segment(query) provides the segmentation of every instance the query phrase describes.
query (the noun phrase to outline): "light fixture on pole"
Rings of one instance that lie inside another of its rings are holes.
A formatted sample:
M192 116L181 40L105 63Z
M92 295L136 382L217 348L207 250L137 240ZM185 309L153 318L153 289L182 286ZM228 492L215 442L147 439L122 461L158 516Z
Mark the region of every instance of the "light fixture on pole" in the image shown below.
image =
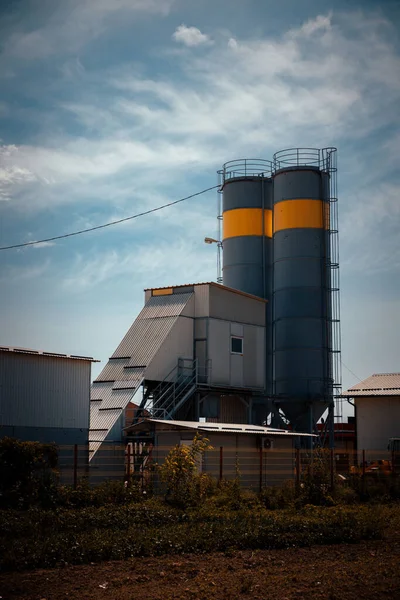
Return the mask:
M222 278L221 259L222 247L222 241L209 237L205 237L204 240L205 243L210 245L214 243L217 244L217 283L222 283L223 279Z

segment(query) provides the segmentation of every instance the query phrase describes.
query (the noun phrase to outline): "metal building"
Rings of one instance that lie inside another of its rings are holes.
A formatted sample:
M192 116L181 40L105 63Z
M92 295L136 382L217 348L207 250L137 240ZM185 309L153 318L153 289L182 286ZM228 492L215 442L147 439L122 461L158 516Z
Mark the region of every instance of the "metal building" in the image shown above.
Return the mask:
M170 419L198 419L202 417L229 422L250 422L254 404L265 398L265 301L257 297L213 283L206 283L148 290L145 291L145 306L92 386L91 396L90 451L92 459L103 443L122 440L126 407L130 401L141 406L135 418L149 414L154 417Z
M364 450L387 451L390 438L400 438L400 373L379 373L371 376L350 388L342 396L353 399L355 407L357 447L360 451Z
M333 398L340 388L340 345L339 312L337 199L336 186L336 148L320 149L296 149L284 150L275 154L272 162L253 159L239 160L226 163L221 172L222 209L223 283L240 290L256 294L268 300L266 312L266 410L276 414L279 410L297 431L314 431L318 420L329 406L330 412L329 420L333 442ZM259 422L259 415L253 417Z
M203 473L211 475L216 479L236 479L239 467L241 484L245 487L260 490L262 486L282 485L286 481L295 479L295 450L299 439L309 439L312 435L262 426L231 423L219 423L150 419L145 419L127 428L127 441L140 442L147 445L147 452L134 458L134 466L137 472L149 459L160 466L171 448L178 445L190 445L197 433L207 437L213 449L206 453L198 467Z
M52 353L20 348L0 347L0 437L8 436L27 441L54 442L60 445L87 444L88 440L91 373L93 358Z

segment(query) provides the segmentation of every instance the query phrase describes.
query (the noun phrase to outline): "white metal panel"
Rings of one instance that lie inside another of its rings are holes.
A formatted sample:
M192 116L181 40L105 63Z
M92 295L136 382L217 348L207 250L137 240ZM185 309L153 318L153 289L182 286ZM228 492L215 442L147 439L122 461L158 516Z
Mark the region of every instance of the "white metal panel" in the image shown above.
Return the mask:
M207 334L207 319L205 318L196 318L195 321L195 338L198 339L205 339Z
M230 353L230 384L235 387L244 387L243 368L243 355L235 354Z
M181 314L183 316L194 318L195 314L195 297L194 293L191 293L190 297L182 311Z
M356 416L357 446L359 450L377 450L386 451L390 437L400 437L400 396L395 396L379 397L373 396L371 397L355 398L356 408Z
M266 314L266 305L265 301L217 286L209 286L209 292L210 296L209 303L210 316L239 323L244 323L265 326Z
M231 325L231 334L232 336L243 337L244 333L244 326L241 324L232 322Z
M0 352L9 352L19 354L38 355L46 357L66 359L73 360L82 360L92 362L100 362L90 357L75 355L71 355L46 351L27 348L14 347L10 346L0 346Z
M243 358L243 374L244 386L259 389L263 389L265 380L265 329L261 327L249 325L244 325Z
M206 352L207 348L206 341L204 340L200 340L195 342L195 357L198 361L199 373L203 375L204 376L205 375L206 357Z
M97 382L104 381L110 381L118 379L123 379L124 371L124 367L129 364L129 358L111 358L107 363L100 373L96 379Z
M209 312L209 296L210 284L199 285L195 286L195 318L204 317L208 317L210 313Z
M208 357L211 361L211 383L222 385L230 385L230 323L226 321L214 319L209 319L208 346Z
M176 316L167 316L165 317L142 319L137 318L114 353L112 358L125 357L130 357L130 366L147 366L160 345L174 324L177 318Z
M91 362L84 360L74 360L35 354L0 352L0 419L2 425L26 427L70 427L87 429L89 425L89 402Z
M266 384L266 371L265 367L266 363L266 331L265 327L255 327L256 333L256 337L255 360L256 368L255 379L252 385L256 388L264 389Z
M177 318L173 326L163 342L159 347L152 360L145 371L145 375L146 379L151 380L162 381L177 364L179 358L184 358L193 359L194 341L194 320L190 318L181 316Z
M151 427L153 423L157 423L160 429L173 430L177 428L190 429L205 431L228 432L236 432L240 434L251 434L274 435L290 437L318 437L314 434L300 433L282 429L262 426L249 424L231 423L212 423L196 421L167 420L159 419L145 418L141 423L137 424L137 427ZM136 427L132 425L132 430Z

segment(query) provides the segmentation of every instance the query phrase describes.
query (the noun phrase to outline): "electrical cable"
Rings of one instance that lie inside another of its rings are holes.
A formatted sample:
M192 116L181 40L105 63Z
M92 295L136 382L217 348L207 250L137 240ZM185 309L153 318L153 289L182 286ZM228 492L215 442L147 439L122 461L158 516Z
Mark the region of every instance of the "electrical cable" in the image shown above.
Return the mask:
M348 367L347 366L343 361L342 359L341 362L341 363L349 372L350 373L357 379L361 382L363 380L361 379Z
M221 186L217 185L205 189L201 191L166 204L137 214L104 224L69 233L44 239L33 241L2 247L0 247L0 251L13 249L40 244L70 237L79 235L112 226L147 215L182 202L188 200L212 190L219 188Z

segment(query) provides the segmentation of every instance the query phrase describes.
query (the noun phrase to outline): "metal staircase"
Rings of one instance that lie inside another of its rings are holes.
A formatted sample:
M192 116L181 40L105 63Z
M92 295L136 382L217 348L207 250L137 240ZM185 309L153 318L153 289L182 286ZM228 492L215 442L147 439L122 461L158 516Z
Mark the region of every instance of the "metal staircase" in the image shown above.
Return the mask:
M144 395L142 402L136 416L136 422L145 414L149 414L152 418L174 419L177 413L192 396L196 389L198 377L198 371L197 360L187 359L178 359L178 363L159 385Z

